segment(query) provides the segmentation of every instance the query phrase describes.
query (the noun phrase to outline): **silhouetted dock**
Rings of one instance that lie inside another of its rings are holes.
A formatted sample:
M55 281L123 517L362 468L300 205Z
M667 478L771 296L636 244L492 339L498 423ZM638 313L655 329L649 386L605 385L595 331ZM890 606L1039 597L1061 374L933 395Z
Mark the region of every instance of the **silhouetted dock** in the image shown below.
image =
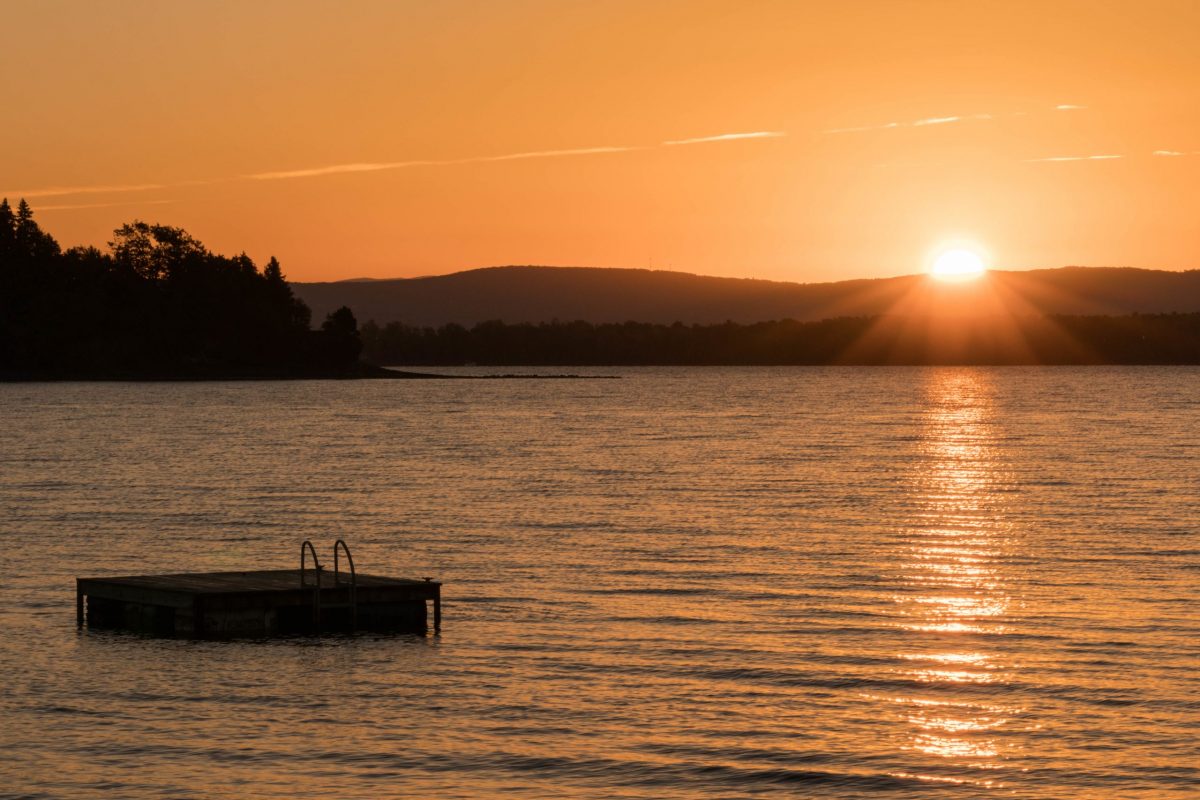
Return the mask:
M426 632L428 628L428 605L432 605L434 631L441 630L441 583L427 578L420 580L356 574L344 541L335 545L335 572L330 576L321 568L309 541L302 546L301 569L295 569L82 578L76 578L77 624L90 628L131 630L154 635L205 638L251 637L361 630L372 631ZM350 569L342 572L337 555L338 547L344 551ZM305 565L305 548L313 554L314 568Z

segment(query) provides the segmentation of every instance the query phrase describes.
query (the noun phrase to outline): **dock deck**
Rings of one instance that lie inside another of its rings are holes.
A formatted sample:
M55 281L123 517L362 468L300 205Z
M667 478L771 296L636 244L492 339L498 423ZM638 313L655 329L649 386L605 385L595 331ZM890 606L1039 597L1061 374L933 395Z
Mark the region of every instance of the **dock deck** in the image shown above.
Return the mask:
M353 630L427 632L428 605L432 605L434 631L441 630L441 583L427 579L417 580L361 574L339 577L304 568L296 569L81 578L76 579L77 624L91 628L125 629L157 635L205 638L254 637Z

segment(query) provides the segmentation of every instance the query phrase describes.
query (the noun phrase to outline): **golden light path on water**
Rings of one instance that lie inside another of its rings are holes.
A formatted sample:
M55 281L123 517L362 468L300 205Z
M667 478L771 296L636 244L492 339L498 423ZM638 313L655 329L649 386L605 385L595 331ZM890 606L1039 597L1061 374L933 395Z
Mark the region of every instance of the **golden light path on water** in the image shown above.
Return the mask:
M940 690L888 697L896 715L908 724L909 738L899 746L945 760L948 765L979 770L1000 770L1013 755L998 732L1012 725L1022 709L991 700L987 689L1010 681L1017 666L988 644L1005 633L1005 618L1014 604L1004 559L1014 546L1016 535L1006 519L1004 504L1004 468L993 445L998 435L992 373L973 370L927 371L917 470L911 477L918 500L904 537L905 547L898 570L902 590L894 595L899 626L908 633L899 677ZM917 775L931 782L960 781L941 775ZM999 784L985 779L977 783L995 789Z

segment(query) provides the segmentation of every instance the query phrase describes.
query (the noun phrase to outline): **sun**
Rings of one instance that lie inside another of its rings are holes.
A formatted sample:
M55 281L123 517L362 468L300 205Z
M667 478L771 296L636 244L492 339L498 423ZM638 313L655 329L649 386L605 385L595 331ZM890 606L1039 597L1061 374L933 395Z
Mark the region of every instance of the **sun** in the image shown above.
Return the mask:
M932 277L942 281L953 282L961 282L975 279L983 275L986 271L985 256L978 249L961 246L940 249L933 259L928 272Z

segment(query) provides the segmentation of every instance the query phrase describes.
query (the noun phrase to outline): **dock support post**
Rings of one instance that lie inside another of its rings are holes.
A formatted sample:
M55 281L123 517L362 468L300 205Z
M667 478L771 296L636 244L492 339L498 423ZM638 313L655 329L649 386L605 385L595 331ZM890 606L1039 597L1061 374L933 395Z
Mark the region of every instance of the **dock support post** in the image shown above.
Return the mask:
M197 595L193 598L192 607L193 623L192 636L196 638L202 638L207 632L205 627L203 600L201 595Z
M441 608L440 585L436 590L433 600L434 610L434 627L435 633L440 632L441 622Z
M84 596L78 580L77 578L76 595L77 628L83 628L85 619L84 606Z

